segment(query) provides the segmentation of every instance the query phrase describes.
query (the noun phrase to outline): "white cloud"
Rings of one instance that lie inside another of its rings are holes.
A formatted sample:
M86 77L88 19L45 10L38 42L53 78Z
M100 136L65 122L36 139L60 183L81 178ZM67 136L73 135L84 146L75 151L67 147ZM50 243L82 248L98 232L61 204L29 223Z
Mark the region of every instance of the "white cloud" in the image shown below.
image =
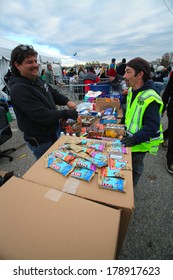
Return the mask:
M24 0L9 1L1 0L0 31L2 36L25 43L30 43L42 50L51 54L60 56L63 63L72 65L73 63L97 60L101 62L109 62L113 56L119 61L124 57L128 59L138 56L144 57L149 60L152 60L162 56L166 52L172 52L173 32L172 34L173 22L173 15L170 11L173 13L173 0L166 0L167 7L163 0L106 0L97 1L93 0L77 0L73 1L69 0L52 0L46 1ZM73 58L73 54L77 51L77 56Z

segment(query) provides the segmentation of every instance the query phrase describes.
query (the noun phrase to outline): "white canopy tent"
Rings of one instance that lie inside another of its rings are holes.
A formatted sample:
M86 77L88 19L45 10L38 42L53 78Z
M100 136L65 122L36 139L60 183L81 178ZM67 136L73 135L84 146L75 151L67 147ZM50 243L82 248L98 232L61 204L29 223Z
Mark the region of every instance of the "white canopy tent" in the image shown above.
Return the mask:
M4 88L5 84L4 80L4 76L8 71L8 70L10 63L11 52L13 48L15 48L19 43L12 41L9 40L1 37L0 40L0 91ZM38 61L40 65L48 63L52 63L56 64L61 65L61 59L56 57L50 56L48 55L50 54L46 54L36 49L39 55L38 56Z

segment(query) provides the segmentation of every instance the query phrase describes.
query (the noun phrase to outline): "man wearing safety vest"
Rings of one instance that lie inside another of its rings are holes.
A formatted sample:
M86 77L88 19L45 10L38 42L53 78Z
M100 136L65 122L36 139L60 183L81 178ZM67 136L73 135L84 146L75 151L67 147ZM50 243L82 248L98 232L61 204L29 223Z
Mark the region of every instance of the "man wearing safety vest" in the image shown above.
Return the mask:
M162 100L158 93L155 91L153 82L150 79L150 67L147 61L139 57L138 57L131 60L127 63L125 71L124 78L128 87L127 104L125 117L126 133L122 141L124 146L131 147L132 155L133 180L134 186L136 186L144 168L144 158L147 152L151 154L156 155L158 150L159 144L163 142L163 135L162 131L161 118L163 106Z

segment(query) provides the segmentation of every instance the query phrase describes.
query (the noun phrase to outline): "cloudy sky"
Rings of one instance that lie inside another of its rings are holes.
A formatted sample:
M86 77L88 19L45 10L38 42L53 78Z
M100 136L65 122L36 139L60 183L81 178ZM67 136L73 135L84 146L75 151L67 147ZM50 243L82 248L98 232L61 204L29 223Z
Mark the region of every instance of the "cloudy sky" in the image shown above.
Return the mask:
M1 0L0 17L0 36L21 43L32 44L38 52L40 50L50 55L60 57L63 65L71 65L81 62L81 63L93 61L105 62L109 63L110 59L115 57L117 61L121 61L124 56L128 59L140 56L150 61L161 58L164 53L169 52L173 52L173 0L94 0L44 0L40 1L34 0ZM76 56L72 55L77 52Z

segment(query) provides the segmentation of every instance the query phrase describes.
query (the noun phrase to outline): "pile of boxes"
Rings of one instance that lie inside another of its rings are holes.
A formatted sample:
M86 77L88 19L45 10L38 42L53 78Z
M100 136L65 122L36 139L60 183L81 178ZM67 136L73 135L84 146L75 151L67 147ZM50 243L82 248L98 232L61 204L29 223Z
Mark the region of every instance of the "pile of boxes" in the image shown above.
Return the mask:
M132 172L128 170L124 171L127 184L126 192L124 193L102 189L98 187L97 175L92 178L90 182L83 181L70 177L65 177L51 169L46 167L43 158L40 158L24 175L22 179L13 177L6 182L0 189L0 209L1 213L0 220L1 227L0 236L0 258L5 259L83 259L116 259L123 243L134 206L133 188L132 179ZM62 136L47 152L48 155L68 140L71 136ZM124 156L131 164L131 152Z

